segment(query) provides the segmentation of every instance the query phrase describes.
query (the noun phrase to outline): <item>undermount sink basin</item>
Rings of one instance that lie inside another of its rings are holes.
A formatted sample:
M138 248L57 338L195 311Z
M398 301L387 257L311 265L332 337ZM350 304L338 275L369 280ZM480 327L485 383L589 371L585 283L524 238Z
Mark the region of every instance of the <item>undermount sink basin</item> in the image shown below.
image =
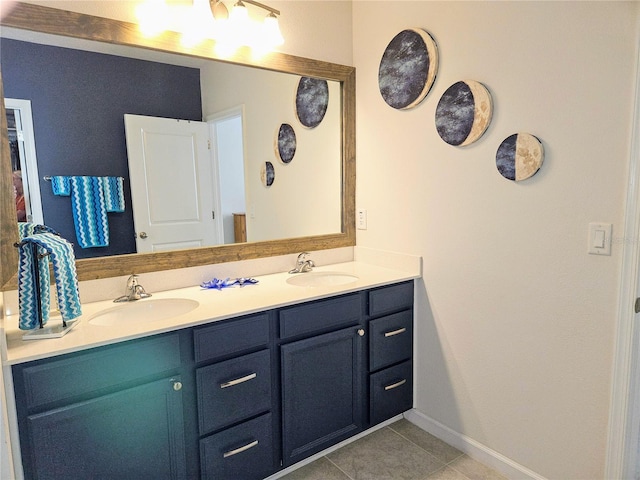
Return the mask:
M292 285L308 287L312 287L335 286L348 284L357 281L359 277L347 273L339 272L311 272L309 273L302 273L288 278L286 282Z
M106 326L115 326L133 323L144 323L161 320L181 315L190 312L199 306L199 302L190 299L174 298L166 299L144 299L120 305L100 312L94 315L89 319L89 323L93 325Z

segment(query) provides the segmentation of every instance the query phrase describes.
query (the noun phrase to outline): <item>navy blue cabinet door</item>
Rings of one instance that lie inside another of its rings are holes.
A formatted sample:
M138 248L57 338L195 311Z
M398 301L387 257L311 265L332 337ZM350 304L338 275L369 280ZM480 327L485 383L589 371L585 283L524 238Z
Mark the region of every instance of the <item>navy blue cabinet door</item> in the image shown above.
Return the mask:
M27 417L27 422L31 437L33 471L30 476L39 479L64 480L79 479L156 480L186 478L186 468L182 393L178 377L172 377L122 391Z
M363 400L361 381L363 374L361 353L363 338L357 334L358 326L345 329L295 342L281 346L282 387L283 459L285 467L349 437L362 428Z

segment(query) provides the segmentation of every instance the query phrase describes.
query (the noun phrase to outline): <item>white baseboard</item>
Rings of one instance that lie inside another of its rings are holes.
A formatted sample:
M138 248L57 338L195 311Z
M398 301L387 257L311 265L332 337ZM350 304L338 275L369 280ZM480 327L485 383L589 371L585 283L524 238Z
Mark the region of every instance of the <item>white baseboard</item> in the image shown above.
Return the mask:
M510 479L527 480L547 480L547 479L499 453L476 441L462 434L455 431L422 413L416 409L412 409L404 414L406 419L417 426L463 452L474 459L491 468L499 472Z

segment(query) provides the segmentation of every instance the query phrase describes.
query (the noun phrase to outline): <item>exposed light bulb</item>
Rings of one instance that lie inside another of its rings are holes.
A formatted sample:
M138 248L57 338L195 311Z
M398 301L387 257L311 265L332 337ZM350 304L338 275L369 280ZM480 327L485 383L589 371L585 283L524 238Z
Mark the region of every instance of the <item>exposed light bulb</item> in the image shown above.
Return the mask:
M271 12L264 20L262 27L262 41L272 47L279 46L284 44L284 39L281 33L279 26L278 18Z
M242 45L248 45L252 43L252 38L254 30L250 19L248 10L242 1L238 1L231 10L228 23L224 37L221 41L236 48Z
M230 14L229 18L231 22L235 24L239 24L245 27L249 22L249 14L247 8L242 1L238 1L233 7Z
M169 23L169 14L167 5L164 0L146 0L136 8L136 14L138 21L140 31L146 36L154 36L159 34L166 30Z
M214 20L211 13L208 0L193 0L193 7L184 15L182 28L180 30L183 32L181 41L184 46L188 47L192 47L203 41L204 39L212 36L214 31Z

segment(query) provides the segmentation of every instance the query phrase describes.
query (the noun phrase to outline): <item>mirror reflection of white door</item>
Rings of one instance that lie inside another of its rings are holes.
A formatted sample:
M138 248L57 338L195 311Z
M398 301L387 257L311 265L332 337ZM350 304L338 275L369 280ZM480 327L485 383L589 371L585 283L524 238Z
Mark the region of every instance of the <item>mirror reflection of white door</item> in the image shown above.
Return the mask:
M6 98L4 102L8 119L11 114L15 123L15 128L9 128L9 139L11 143L14 136L16 151L11 153L12 167L13 171L19 170L23 188L26 211L26 221L40 224L44 223L35 146L35 137L33 123L31 104L30 100Z
M208 128L207 123L125 114L125 127L137 252L141 253L190 248L220 244L222 235L220 225L215 213L220 211L218 194L214 187L216 183L209 149Z
M224 243L228 244L241 241L235 238L234 225L234 214L246 214L246 198L244 152L243 138L244 110L243 106L239 106L207 116L206 120L210 127L210 137L212 141L212 151L214 158L214 164L218 174L219 186L224 237ZM249 224L245 226L248 241L250 236Z

